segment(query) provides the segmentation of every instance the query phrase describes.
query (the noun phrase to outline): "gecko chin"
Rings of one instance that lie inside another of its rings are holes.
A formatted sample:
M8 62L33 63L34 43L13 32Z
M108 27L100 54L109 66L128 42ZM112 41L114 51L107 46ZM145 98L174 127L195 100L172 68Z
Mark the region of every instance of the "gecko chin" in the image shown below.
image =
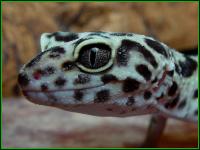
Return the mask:
M101 85L94 87L79 89L56 90L46 91L47 92L41 91L36 91L24 90L23 93L27 98L30 101L37 104L55 107L69 111L74 112L97 116L118 117L125 117L135 115L145 114L153 112L155 112L154 108L147 105L144 108L142 100L131 101L127 101L127 97L128 97L133 95L137 93L131 93L124 95L124 93L120 92L121 87L120 84L103 84L105 85ZM112 92L110 92L110 89L112 89Z
M85 99L81 101L76 100L75 102L74 99L70 94L75 91L70 90L72 91L68 91L68 94L64 94L66 93L65 91L49 92L44 93L42 92L27 91L23 91L23 93L28 99L30 101L36 104L49 106L58 108L60 109L78 113L96 116L113 117L127 117L135 115L141 115L153 113L157 111L154 107L148 106L146 107L139 105L126 106L126 105L122 103L125 102L125 98L121 98L121 102L120 104L119 98L105 103L94 103L94 100ZM112 97L116 97L118 96L114 96ZM123 97L122 94L121 97ZM148 109L145 108L149 107L148 108Z

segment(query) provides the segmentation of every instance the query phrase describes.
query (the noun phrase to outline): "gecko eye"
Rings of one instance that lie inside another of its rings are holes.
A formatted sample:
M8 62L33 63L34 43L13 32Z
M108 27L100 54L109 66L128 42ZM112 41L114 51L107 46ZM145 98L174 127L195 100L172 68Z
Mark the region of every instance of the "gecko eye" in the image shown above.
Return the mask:
M86 68L91 69L98 69L106 65L110 61L111 57L111 48L108 46L104 44L90 44L92 45L87 45L81 48L80 52L79 50L78 63L80 64Z

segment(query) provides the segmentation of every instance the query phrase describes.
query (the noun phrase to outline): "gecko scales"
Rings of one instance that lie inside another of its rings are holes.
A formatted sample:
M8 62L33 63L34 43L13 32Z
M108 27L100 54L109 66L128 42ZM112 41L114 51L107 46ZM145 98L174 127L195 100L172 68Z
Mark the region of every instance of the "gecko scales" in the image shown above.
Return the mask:
M21 68L18 78L18 81L24 94L28 100L34 103L56 107L69 111L99 116L105 116L122 117L146 114L153 114L153 116L144 145L151 146L158 140L163 130L166 123L166 118L171 117L182 120L197 123L198 119L198 78L197 80L198 69L197 56L189 56L178 52L159 41L147 36L131 33L101 32L85 32L81 33L63 32L57 32L53 33L46 33L42 34L40 42L42 52Z

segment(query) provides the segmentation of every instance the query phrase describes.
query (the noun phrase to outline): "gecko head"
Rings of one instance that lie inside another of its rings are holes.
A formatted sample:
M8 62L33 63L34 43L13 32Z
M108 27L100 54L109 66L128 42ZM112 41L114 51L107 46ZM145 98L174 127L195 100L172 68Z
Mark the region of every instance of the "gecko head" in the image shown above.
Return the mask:
M111 33L98 32L77 33L57 32L55 33L46 33L41 36L41 48L42 52L21 68L18 78L19 83L25 96L31 101L38 104L58 107L66 110L71 111L95 115L112 116L125 116L144 113L151 102L144 100L144 93L149 87L149 83L153 76L151 72L152 66L145 62L143 56L139 53L128 50L135 47L130 45L129 40L123 41L118 37L113 36L111 39ZM148 91L150 93L146 93L146 97L149 99L152 94Z

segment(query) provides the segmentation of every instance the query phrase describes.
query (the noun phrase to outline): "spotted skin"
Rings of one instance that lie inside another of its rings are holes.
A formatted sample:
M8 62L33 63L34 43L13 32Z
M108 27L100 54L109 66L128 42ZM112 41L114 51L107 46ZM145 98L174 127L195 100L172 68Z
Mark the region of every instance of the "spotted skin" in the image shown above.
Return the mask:
M21 68L18 78L18 81L26 98L32 102L43 105L47 105L60 108L69 111L99 116L107 116L122 117L145 114L155 114L179 119L196 123L198 118L198 111L197 64L197 56L189 56L178 52L159 41L147 36L129 33L95 32L72 33L70 32L57 32L53 33L46 33L42 34L40 42L42 52Z
M193 56L187 56L179 53L153 38L137 34L125 33L93 32L77 33L57 32L55 33L46 33L41 36L41 46L42 52L23 67L20 72L18 79L23 91L26 92L27 97L30 97L33 102L45 104L44 101L48 101L47 96L50 93L59 99L58 106L54 104L55 108L61 106L67 110L71 111L67 106L76 106L81 98L81 113L85 113L82 108L88 109L88 104L96 104L97 108L99 103L108 104L114 107L118 106L124 109L128 108L125 114L112 114L107 111L106 104L104 109L97 113L98 115L115 116L129 116L141 113L140 108L146 109L148 105L154 106L159 113L169 116L185 120L197 122L197 116L194 115L197 108L197 58ZM134 101L133 105L125 105L131 103L130 96L134 97ZM129 107L138 108L136 112L130 111ZM163 73L167 71L167 75L163 78ZM75 111L79 112L78 107ZM162 103L158 102L162 99ZM38 96L36 93L40 93ZM89 114L93 114L91 111Z

